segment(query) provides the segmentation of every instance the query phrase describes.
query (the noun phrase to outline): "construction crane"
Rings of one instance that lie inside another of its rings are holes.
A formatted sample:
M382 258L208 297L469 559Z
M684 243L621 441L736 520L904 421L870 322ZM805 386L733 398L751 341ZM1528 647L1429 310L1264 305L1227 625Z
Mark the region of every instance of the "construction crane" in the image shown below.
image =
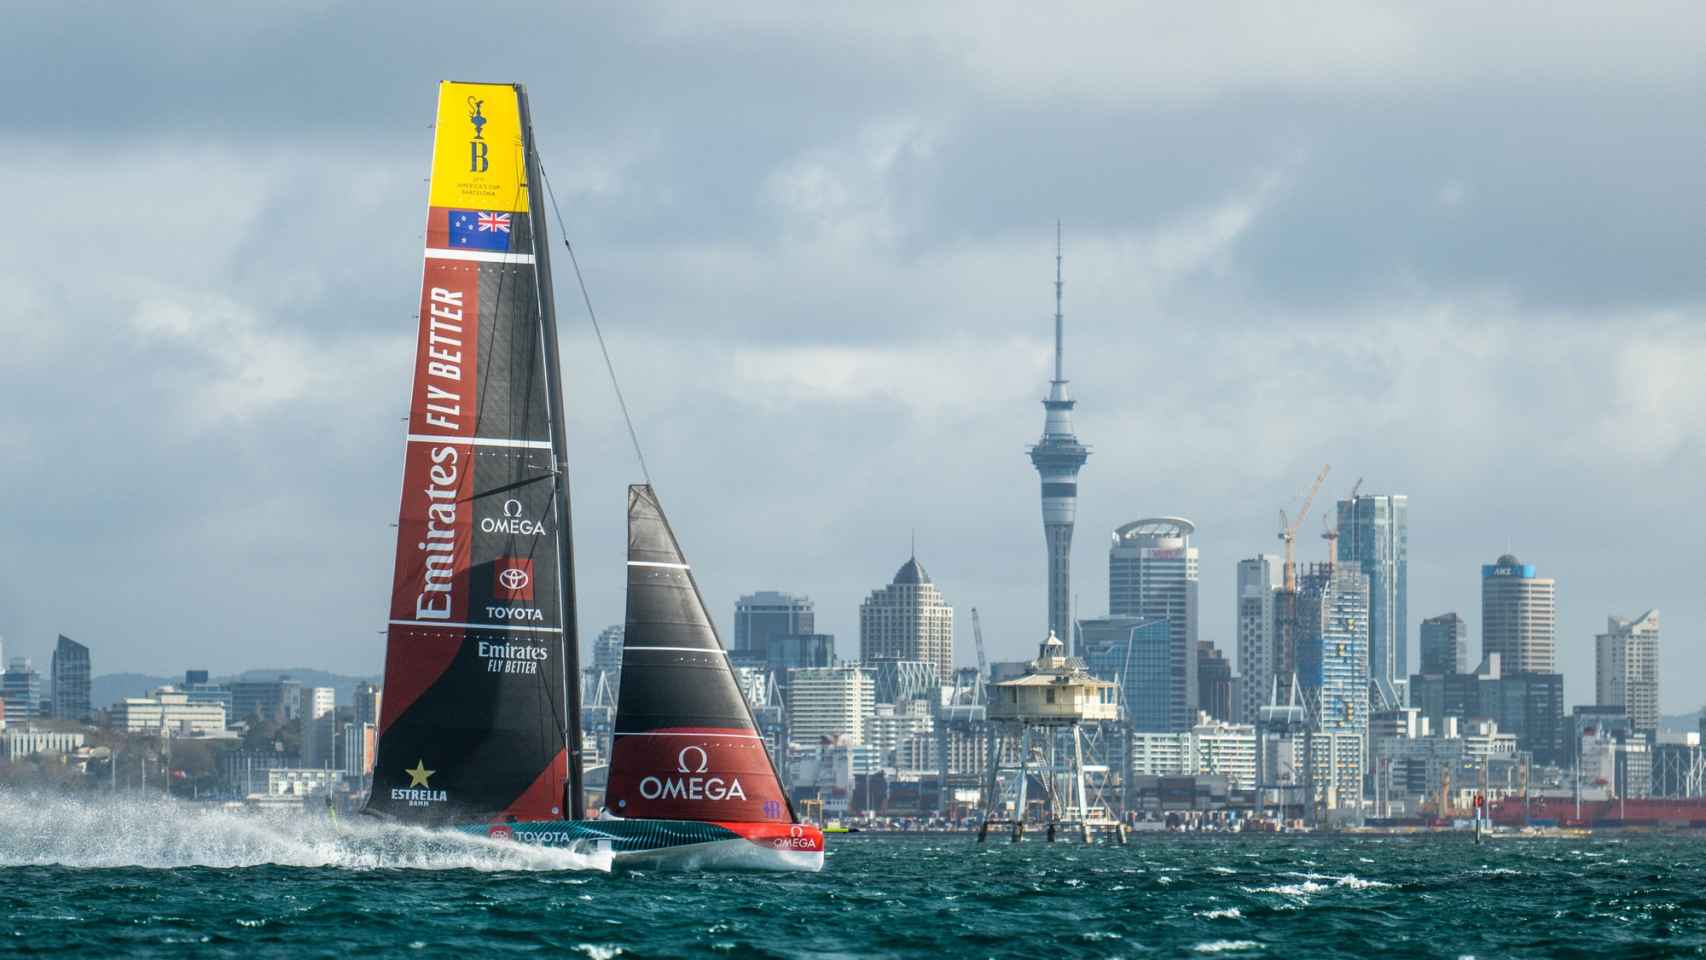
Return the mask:
M1297 532L1307 515L1313 500L1323 483L1330 469L1329 463L1320 471L1308 493L1294 521L1289 520L1284 510L1280 510L1280 520L1281 530L1278 537L1284 542L1284 556L1283 575L1284 589L1288 594L1296 591L1295 560L1295 541Z
M976 608L971 608L971 612L974 635L974 639L978 665L978 673L980 680L987 678L988 670L979 614Z
M1340 531L1329 518L1325 512L1322 516L1323 527L1322 538L1328 544L1327 559L1329 566L1335 565L1337 558L1337 542L1340 536Z

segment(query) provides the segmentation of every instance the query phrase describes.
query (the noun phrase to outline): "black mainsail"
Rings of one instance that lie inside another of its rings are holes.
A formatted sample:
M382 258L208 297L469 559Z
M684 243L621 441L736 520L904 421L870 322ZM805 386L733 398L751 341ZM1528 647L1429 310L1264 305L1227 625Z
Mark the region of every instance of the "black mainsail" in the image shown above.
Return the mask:
M519 85L446 82L440 85L423 278L377 757L368 811L423 823L557 819L580 816L577 652L564 426L545 225L537 164L524 91Z

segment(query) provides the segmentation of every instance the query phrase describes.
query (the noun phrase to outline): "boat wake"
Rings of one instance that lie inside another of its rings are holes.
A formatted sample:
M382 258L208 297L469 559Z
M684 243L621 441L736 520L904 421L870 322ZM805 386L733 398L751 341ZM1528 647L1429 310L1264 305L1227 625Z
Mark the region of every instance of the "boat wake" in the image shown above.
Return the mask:
M89 799L57 796L30 796L0 789L0 866L58 865L85 868L139 867L165 869L184 867L234 868L267 865L371 869L518 871L611 870L611 855L525 846L501 840L383 822L360 817L337 820L303 813L250 812L156 798Z

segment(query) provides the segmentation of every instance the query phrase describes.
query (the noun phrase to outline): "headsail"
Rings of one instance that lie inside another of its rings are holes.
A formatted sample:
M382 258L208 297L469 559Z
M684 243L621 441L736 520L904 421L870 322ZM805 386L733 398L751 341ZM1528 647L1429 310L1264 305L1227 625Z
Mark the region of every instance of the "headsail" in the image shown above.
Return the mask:
M606 795L606 810L623 817L724 822L791 823L793 818L774 767L707 612L691 572L651 486L630 486L627 607L619 700Z
M411 398L378 753L368 810L424 822L501 818L542 819L563 816L572 722L566 678L574 676L572 578L565 573L566 492L554 447L548 349L553 344L543 220L533 215L528 189L531 147L524 94L517 85L446 83L440 84L415 371Z

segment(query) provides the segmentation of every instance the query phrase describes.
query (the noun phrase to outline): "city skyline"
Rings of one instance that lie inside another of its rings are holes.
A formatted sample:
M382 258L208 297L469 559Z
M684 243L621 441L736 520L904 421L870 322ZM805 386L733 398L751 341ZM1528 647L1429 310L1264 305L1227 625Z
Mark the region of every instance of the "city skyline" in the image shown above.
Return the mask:
M1684 241L1702 231L1697 164L1706 133L1674 118L1700 113L1699 57L1666 12L1620 10L1639 25L1619 43L1584 43L1497 11L1366 13L1330 36L1198 10L1162 33L1111 12L1104 46L1043 21L1000 38L932 19L900 38L882 16L843 10L834 33L787 18L756 34L737 11L542 14L541 30L516 42L538 102L542 148L656 479L723 630L736 596L762 586L808 594L846 651L862 593L889 573L908 534L959 609L980 608L992 657L1029 657L1046 601L1036 531L1035 405L1049 372L1050 260L1057 218L1071 238L1074 428L1096 444L1093 480L1078 499L1076 616L1103 614L1100 538L1134 516L1185 515L1199 524L1203 638L1232 653L1235 561L1275 549L1274 511L1294 507L1321 462L1335 464L1324 499L1347 495L1351 477L1410 497L1409 654L1420 619L1457 610L1480 648L1478 567L1508 549L1558 581L1558 663L1572 704L1593 700L1594 641L1609 614L1665 610L1664 675L1706 675L1706 615L1689 576L1688 547L1706 537L1691 481L1706 465L1704 283ZM0 239L10 261L38 265L17 280L0 377L12 393L0 482L15 495L0 572L0 636L42 669L59 632L90 645L98 672L198 664L220 671L316 664L350 673L377 673L396 513L401 399L407 384L429 91L441 69L400 55L457 23L450 8L424 5L406 22L350 11L333 31L321 11L214 11L203 22L223 42L196 48L141 12L42 11L44 45L15 33L0 48L21 74L59 77L54 98L26 98L0 120L7 175L39 186L16 200L31 234ZM585 320L561 287L583 639L621 617L623 488L638 475ZM608 65L600 49L625 49L638 82L588 103ZM321 67L287 90L277 83L279 58ZM1685 683L1664 686L1666 713L1697 708ZM811 65L802 84L777 89L775 63ZM1520 27L1532 41L1511 52L1481 42ZM746 51L705 85L700 65ZM1302 536L1300 560L1323 560L1322 544ZM194 146L195 184L185 185L181 152ZM139 74L197 81L136 85Z

